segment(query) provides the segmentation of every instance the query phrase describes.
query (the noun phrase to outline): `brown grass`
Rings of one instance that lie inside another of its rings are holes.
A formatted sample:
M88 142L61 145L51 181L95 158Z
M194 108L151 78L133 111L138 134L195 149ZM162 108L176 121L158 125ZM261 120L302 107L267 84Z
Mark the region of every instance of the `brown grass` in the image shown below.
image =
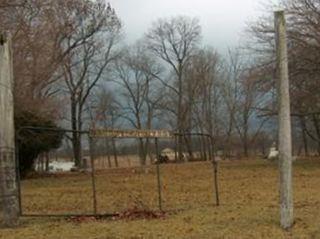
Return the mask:
M279 226L278 193L278 178L277 165L269 162L252 160L248 161L221 162L219 169L221 200L221 206L215 207L213 197L212 168L209 163L174 164L161 166L163 187L164 209L170 211L164 219L142 220L116 220L88 221L84 223L77 223L69 222L64 219L32 218L21 218L21 227L14 229L1 229L0 238L10 239L15 238L110 238L320 238L320 193L318 189L320 181L320 161L295 161L294 170L295 224L292 230L288 232L282 231ZM48 178L27 180L22 183L24 213L91 213L91 205L90 176L83 174L74 174ZM99 171L97 177L98 207L100 213L113 212L119 212L135 206L156 210L157 205L156 177L154 168L149 174L138 173L131 169ZM173 213L172 209L183 209Z

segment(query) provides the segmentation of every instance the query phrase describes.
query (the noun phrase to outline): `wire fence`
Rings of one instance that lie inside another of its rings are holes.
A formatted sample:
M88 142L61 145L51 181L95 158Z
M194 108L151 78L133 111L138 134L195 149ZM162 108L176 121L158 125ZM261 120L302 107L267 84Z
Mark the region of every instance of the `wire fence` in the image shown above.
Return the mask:
M178 161L176 144L179 134L174 134L172 138L151 137L96 137L91 132L33 127L20 128L17 134L17 180L18 184L21 216L75 216L79 215L106 216L112 216L131 208L140 208L157 211L164 211L186 209L197 205L212 204L219 205L219 200L217 176L217 163L214 159L213 143L211 136L200 134L189 134L193 139L192 157L184 152L184 162ZM26 180L21 180L21 164L24 155L21 151L26 150L22 141L25 136L40 140L44 137L57 136L58 133L62 143L55 150L40 154L35 163L34 167L37 173L28 176ZM81 136L81 167L77 168L73 165L74 159L74 153L72 149L72 137L75 133ZM141 149L139 145L143 141L145 145L145 161L141 167Z

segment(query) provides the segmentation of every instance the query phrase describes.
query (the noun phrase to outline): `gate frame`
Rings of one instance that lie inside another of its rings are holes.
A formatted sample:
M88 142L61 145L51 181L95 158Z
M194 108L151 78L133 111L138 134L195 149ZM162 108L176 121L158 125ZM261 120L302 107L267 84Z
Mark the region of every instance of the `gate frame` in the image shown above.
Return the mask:
M17 182L19 205L19 217L71 217L82 216L105 217L113 217L118 215L118 213L98 213L97 210L96 181L95 177L96 173L94 164L95 156L93 140L100 138L146 138L154 139L156 157L159 157L159 150L158 143L159 139L176 139L176 137L191 136L195 136L206 137L209 142L208 152L209 154L209 160L212 161L213 171L213 185L215 202L216 206L220 205L218 185L218 162L216 161L214 147L214 141L212 136L208 134L198 133L184 133L180 134L172 131L164 130L126 130L104 129L93 129L80 131L76 130L65 129L44 127L25 126L20 128L16 131L16 140L17 141L21 132L29 130L31 131L52 132L59 132L64 134L69 133L78 133L88 136L91 172L90 176L91 180L92 202L92 213L76 213L50 214L24 213L22 206L21 179L20 175L19 152L19 145L16 141L16 168ZM160 163L156 163L158 203L159 210L163 212L162 203L162 193L161 178Z
M212 135L203 133L178 133L173 131L165 130L129 130L107 129L89 129L89 136L91 139L95 138L131 138L135 139L142 138L146 139L147 138L153 138L156 152L156 157L159 157L159 153L158 142L159 139L176 139L176 137L192 136L196 136L205 137L209 140L209 146L208 148L209 158L212 162L213 168L213 181L214 195L216 206L220 205L219 189L218 184L218 163L216 160L214 146L214 140ZM161 184L160 167L160 163L157 163L156 166L157 177L158 199L158 206L160 211L162 211L162 197Z

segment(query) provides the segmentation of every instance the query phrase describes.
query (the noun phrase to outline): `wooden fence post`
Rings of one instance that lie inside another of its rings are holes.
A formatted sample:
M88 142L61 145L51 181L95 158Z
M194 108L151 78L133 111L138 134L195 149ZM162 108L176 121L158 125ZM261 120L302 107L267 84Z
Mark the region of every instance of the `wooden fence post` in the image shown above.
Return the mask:
M293 208L292 175L292 148L291 129L290 106L289 81L288 70L287 42L286 29L286 24L284 11L276 11L275 14L276 46L277 50L277 73L278 111L278 120L279 124L278 137L279 162L280 172L280 221L282 228L287 229L293 225Z
M12 52L11 47L11 41L9 36L7 40L2 34L0 45L0 203L2 207L2 224L6 227L12 227L18 225L19 211L19 206L18 193L16 181L15 150L15 138L14 119L13 74Z

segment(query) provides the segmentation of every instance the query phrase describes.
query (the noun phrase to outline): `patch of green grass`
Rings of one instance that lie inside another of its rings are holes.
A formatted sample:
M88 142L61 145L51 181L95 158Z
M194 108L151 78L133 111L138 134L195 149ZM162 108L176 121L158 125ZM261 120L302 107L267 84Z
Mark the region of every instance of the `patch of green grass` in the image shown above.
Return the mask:
M320 191L318 187L320 180L320 163L316 161L299 161L294 163L294 172L295 224L291 231L286 232L280 229L279 224L278 195L278 177L277 164L264 161L248 160L249 161L221 162L219 166L219 180L221 203L220 207L214 206L212 166L208 163L173 164L161 166L164 210L184 209L174 213L168 213L165 219L141 220L128 221L124 220L103 220L95 222L76 223L68 222L64 219L42 218L22 218L20 228L0 230L0 238L11 239L21 238L25 239L56 238L147 238L320 238ZM92 208L91 204L90 175L78 174L76 175L64 175L57 177L27 180L22 183L23 193L23 207L25 212L38 213L91 212ZM136 206L157 210L157 200L156 175L154 169L148 174L137 173L131 170L110 170L97 173L97 185L98 207L99 212L117 212Z

